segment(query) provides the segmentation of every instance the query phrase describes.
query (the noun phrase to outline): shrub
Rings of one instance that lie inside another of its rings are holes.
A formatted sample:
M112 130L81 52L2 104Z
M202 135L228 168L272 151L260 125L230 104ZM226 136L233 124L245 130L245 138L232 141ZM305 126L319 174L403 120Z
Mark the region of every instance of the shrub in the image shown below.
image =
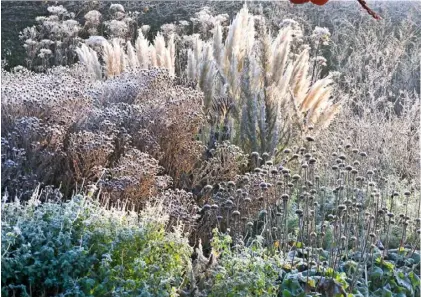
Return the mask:
M65 194L69 194L77 184L101 181L104 186L104 193L108 193L114 201L120 198L128 199L132 202L154 195L159 191L170 186L190 187L190 175L202 155L203 147L195 138L200 129L203 118L201 114L201 94L185 87L175 85L164 70L143 70L135 69L115 78L104 81L91 82L80 65L69 68L60 67L51 69L45 74L35 74L25 70L4 74L4 83L2 87L2 191L7 188L12 197L17 194L29 196L31 189L37 184L61 186ZM138 170L139 166L143 168L143 172Z
M266 250L262 247L260 242L256 241L248 248L240 243L233 248L230 247L232 239L229 235L225 235L220 233L215 229L213 233L212 246L212 255L218 259L215 265L207 268L211 276L206 279L207 283L202 283L201 291L208 296L278 296L279 288L279 281L282 276L281 261L279 257L275 255L269 255ZM199 273L198 278L202 277Z
M6 296L50 296L54 295L103 296L107 294L147 296L175 296L176 289L182 285L189 268L191 249L186 238L181 234L179 226L170 231L164 231L169 218L160 205L149 207L140 213L123 211L116 208L105 209L87 195L75 195L70 201L60 204L39 202L34 192L34 197L25 204L17 200L11 203L2 203L2 293Z

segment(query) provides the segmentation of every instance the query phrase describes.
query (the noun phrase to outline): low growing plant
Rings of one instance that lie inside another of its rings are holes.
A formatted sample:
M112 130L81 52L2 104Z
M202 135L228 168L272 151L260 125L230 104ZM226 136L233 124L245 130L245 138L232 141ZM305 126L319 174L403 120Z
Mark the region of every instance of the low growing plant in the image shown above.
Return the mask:
M178 227L171 231L164 230L169 218L159 205L148 207L142 213L128 212L115 208L106 209L91 197L92 192L85 195L76 195L63 204L49 203L40 203L36 194L25 204L17 200L12 203L2 203L2 295L7 296L167 296L176 296L176 291L184 282L184 274L188 272L192 249Z

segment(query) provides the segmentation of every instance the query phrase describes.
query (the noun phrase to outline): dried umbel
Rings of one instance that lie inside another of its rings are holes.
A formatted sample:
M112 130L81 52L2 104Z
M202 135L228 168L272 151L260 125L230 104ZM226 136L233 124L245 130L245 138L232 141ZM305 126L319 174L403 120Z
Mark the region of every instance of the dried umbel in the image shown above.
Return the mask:
M18 71L14 73L4 73L2 89L2 152L2 190L8 188L11 194L18 192L24 192L30 187L40 182L46 185L61 185L64 193L70 193L75 185L104 179L102 194L108 193L112 201L121 198L139 199L151 196L172 184L167 174L171 176L175 185L190 184L190 173L200 159L204 147L194 139L203 121L201 110L201 94L174 84L165 70L142 70L136 69L121 76L102 82L91 83L84 70L79 64L71 68L53 68L45 74L36 74L26 71ZM25 172L18 168L26 168ZM13 186L20 183L20 187Z
M74 20L75 14L69 11L61 5L59 6L49 6L47 9L50 15L43 17L37 17L33 26L25 28L18 37L24 42L23 46L27 55L26 60L28 68L32 70L46 70L49 66L68 65L73 64L76 60L75 50L79 39L78 34L81 29L79 22Z

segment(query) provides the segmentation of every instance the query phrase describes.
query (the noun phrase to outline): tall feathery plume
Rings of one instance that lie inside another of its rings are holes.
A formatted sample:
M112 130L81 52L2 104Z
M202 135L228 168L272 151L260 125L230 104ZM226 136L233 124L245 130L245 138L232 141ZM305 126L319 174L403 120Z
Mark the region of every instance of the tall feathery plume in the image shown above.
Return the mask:
M305 111L311 109L318 101L323 99L325 98L321 98L321 94L324 93L326 87L327 88L333 81L329 78L325 78L320 80L319 80L313 84L313 85L310 89L307 95L301 103L299 108L303 111Z
M275 84L279 84L279 80L280 81L287 64L288 57L290 50L290 39L291 39L289 26L279 32L277 37L272 44L272 55L273 59L271 65L272 79Z
M323 91L319 93L318 94L318 98L314 104L310 109L310 114L309 114L311 122L316 123L321 114L328 108L330 103L329 100L332 91L332 87L325 87Z
M95 79L101 79L102 77L102 72L100 63L98 59L97 53L86 45L82 43L81 47L77 48L76 52L80 61L84 64L87 69L88 73L90 73L91 77Z
M213 36L213 55L215 60L218 67L221 67L222 63L223 53L224 49L223 42L222 29L221 24L217 23L214 29Z
M157 66L160 67L165 67L165 61L166 49L164 36L159 32L158 33L154 40L154 45L156 52L157 62Z
M210 106L213 95L213 84L214 72L213 49L211 43L206 43L203 47L203 54L200 62L199 69L200 72L198 76L199 80L198 82L200 89L204 91L205 97L205 107L207 108Z
M336 116L340 111L342 107L342 103L341 102L337 102L327 109L320 117L317 122L317 126L320 130L325 129L329 126Z
M127 50L126 48L127 56L128 66L132 67L132 68L140 66L139 65L139 61L136 54L135 50L130 41L128 41L127 44Z
M186 68L187 76L190 80L196 80L197 78L197 71L196 73L197 65L196 67L197 62L196 62L194 53L192 49L189 49L187 55L187 64Z
M247 12L247 8L245 7L244 6L236 16L233 21L229 27L227 38L226 38L224 51L225 59L224 63L229 62L231 62L231 60L233 56L233 52L236 45L239 44L239 41L241 37L240 31L242 30L241 25L242 21L241 20ZM227 68L230 65L226 65Z
M171 34L168 43L168 48L170 59L169 71L171 76L175 76L175 64L176 54L175 45L174 34Z
M139 29L138 32L138 38L136 39L135 46L137 57L139 64L139 66L143 69L147 69L150 64L149 41L148 43L147 39L144 36L141 29Z
M172 65L172 60L171 58L169 49L166 49L164 52L164 62L162 66L162 67L167 69L168 70L170 75L172 76L174 71L173 72L174 68Z
M194 40L193 49L194 59L196 63L195 64L196 69L195 70L196 74L199 74L199 65L202 58L203 42L200 38L198 34L196 34Z
M149 45L148 49L150 61L150 63L149 65L156 67L158 66L157 57L157 53L154 45Z
M298 57L294 64L294 69L292 74L291 83L291 87L293 95L296 100L299 106L305 98L307 92L311 82L309 75L309 53L308 49L304 49Z
M112 77L119 74L120 72L120 63L121 55L119 51L118 53L118 48L113 46L118 42L115 38L111 43L107 41L102 44L103 46L104 55L103 55L105 63L106 73L107 77Z
M256 151L258 147L257 134L257 115L258 109L256 97L257 99L257 95L252 92L251 85L252 87L250 73L251 62L247 56L244 63L244 70L241 75L241 95L244 99L244 103L242 106L242 113L240 125L240 137L243 143L245 143L251 151Z
M114 59L116 63L117 74L123 73L126 67L126 56L124 51L122 47L119 39L115 38L112 42L114 54Z

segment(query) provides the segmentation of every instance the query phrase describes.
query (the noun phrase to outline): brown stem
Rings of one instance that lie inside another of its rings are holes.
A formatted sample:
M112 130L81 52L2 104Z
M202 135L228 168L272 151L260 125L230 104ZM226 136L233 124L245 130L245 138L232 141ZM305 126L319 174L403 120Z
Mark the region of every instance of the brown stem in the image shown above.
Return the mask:
M378 14L368 7L368 6L365 0L357 0L363 8L364 9L375 19L377 20L381 20L382 19Z

